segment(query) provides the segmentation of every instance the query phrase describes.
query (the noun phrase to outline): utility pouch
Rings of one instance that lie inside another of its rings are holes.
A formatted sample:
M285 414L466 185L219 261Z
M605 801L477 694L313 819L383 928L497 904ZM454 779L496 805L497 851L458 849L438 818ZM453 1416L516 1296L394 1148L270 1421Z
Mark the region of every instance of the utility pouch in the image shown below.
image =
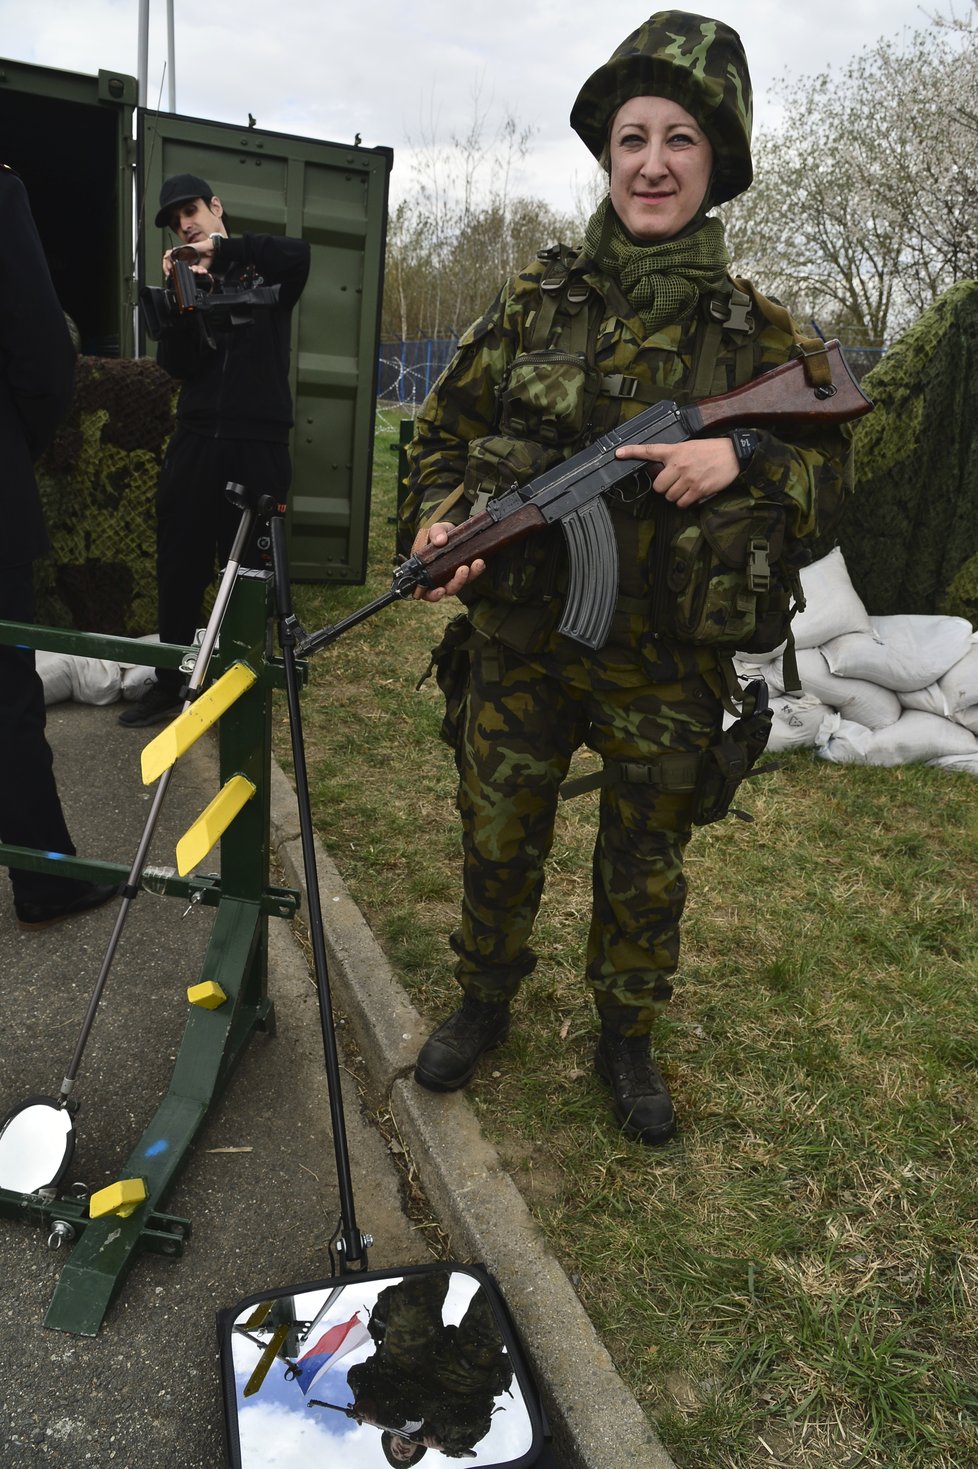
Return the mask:
M418 691L433 673L445 700L445 712L438 736L454 750L457 762L462 728L462 717L469 686L469 651L478 637L467 615L463 613L453 618L446 626L441 642L432 650L429 666L416 683Z
M565 448L578 442L586 431L601 382L601 376L582 353L542 350L522 354L514 359L498 391L498 425L503 432L519 438L530 438L544 445Z
M525 484L564 458L563 449L501 434L470 440L463 483L465 496L472 501L472 515L481 512L489 501ZM562 532L554 525L489 559L486 571L473 585L472 596L478 598L488 595L499 600L514 602L545 599L554 593L562 555Z
M783 642L795 606L801 595L800 582L782 560L785 542L785 510L781 505L732 490L689 510L678 510L662 500L653 545L653 592L656 632L680 641L734 651L767 652Z
M742 820L753 821L752 815L731 806L738 787L745 779L770 772L779 767L768 765L757 771L753 769L770 737L772 718L767 686L763 679L755 679L746 686L743 703L744 713L723 733L718 743L702 753L693 799L692 821L697 825L707 825L722 819L731 811Z

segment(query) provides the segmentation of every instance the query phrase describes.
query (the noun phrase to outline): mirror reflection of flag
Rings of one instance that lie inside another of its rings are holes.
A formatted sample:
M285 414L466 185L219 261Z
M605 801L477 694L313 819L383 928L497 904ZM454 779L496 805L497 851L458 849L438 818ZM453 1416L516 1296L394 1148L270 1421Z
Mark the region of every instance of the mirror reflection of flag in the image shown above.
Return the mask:
M369 1339L369 1331L356 1312L348 1321L330 1327L307 1352L294 1363L294 1374L304 1395L308 1395L314 1386L331 1366L348 1355Z

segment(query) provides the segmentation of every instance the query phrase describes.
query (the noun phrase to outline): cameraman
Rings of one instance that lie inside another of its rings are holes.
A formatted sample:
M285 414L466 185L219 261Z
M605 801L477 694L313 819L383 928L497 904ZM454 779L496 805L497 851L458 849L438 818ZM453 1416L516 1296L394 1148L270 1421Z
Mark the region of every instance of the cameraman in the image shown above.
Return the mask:
M291 479L288 439L294 416L288 378L292 310L306 284L310 255L306 241L263 234L229 235L223 205L204 180L190 173L167 178L161 190L156 226L168 225L181 244L163 254L164 275L171 276L173 251L191 245L199 258L192 266L202 290L214 296L261 287L278 287L277 302L230 310L208 309L176 313L168 319L160 338L157 361L181 383L175 427L156 489L158 632L163 643L192 644L204 595L214 576L215 551L222 565L227 558L241 514L225 498L225 485L231 480L285 499ZM185 678L178 670L156 669L156 683L120 717L120 724L146 726L168 721L182 709L180 690ZM262 565L256 534L245 551L242 565Z

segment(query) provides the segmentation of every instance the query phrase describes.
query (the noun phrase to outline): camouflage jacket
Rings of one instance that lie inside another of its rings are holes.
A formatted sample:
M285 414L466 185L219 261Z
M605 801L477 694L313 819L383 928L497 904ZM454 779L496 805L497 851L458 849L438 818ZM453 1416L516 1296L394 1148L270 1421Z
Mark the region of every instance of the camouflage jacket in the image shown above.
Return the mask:
M540 257L505 286L490 308L461 338L457 353L421 408L408 454L409 474L402 514L413 531L463 482L466 490L437 517L461 524L478 493L494 494L528 479L660 398L688 402L708 300L688 317L645 338L643 327L616 283L583 261L574 278L593 293L593 381L571 363L571 377L549 390L549 419L558 421L532 423L532 403L521 402L517 433L512 428L513 376L526 371L525 357L549 262ZM543 645L556 626L564 581L561 533L556 526L496 556L465 598L475 626L528 652ZM798 426L789 442L759 430L757 452L734 486L760 501L780 503L785 508L787 533L800 543L817 533L819 505L841 501L848 450L848 435L837 427L813 431ZM609 503L618 545L621 605L628 610L616 619L615 642L626 645L648 637L652 622L641 610L651 604L651 547L657 519L649 512L654 496L633 478ZM752 334L722 332L708 391L713 396L785 362L795 351L795 337L761 310L748 282L738 282L751 298ZM535 617L509 618L505 609L515 604L538 609ZM558 341L551 371L566 373ZM623 379L638 388L632 397L617 396ZM533 351L531 370L538 375L548 365Z

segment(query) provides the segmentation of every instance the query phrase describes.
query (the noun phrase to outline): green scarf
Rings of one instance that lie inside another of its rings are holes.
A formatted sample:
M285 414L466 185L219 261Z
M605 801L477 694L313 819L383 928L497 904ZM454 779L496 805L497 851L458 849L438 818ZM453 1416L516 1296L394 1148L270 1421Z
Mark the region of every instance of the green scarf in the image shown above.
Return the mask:
M626 232L611 205L610 197L606 197L589 220L584 237L584 254L617 279L649 335L663 325L684 319L694 308L701 294L715 290L725 279L728 259L721 220L709 217L690 234L646 244L636 243Z

